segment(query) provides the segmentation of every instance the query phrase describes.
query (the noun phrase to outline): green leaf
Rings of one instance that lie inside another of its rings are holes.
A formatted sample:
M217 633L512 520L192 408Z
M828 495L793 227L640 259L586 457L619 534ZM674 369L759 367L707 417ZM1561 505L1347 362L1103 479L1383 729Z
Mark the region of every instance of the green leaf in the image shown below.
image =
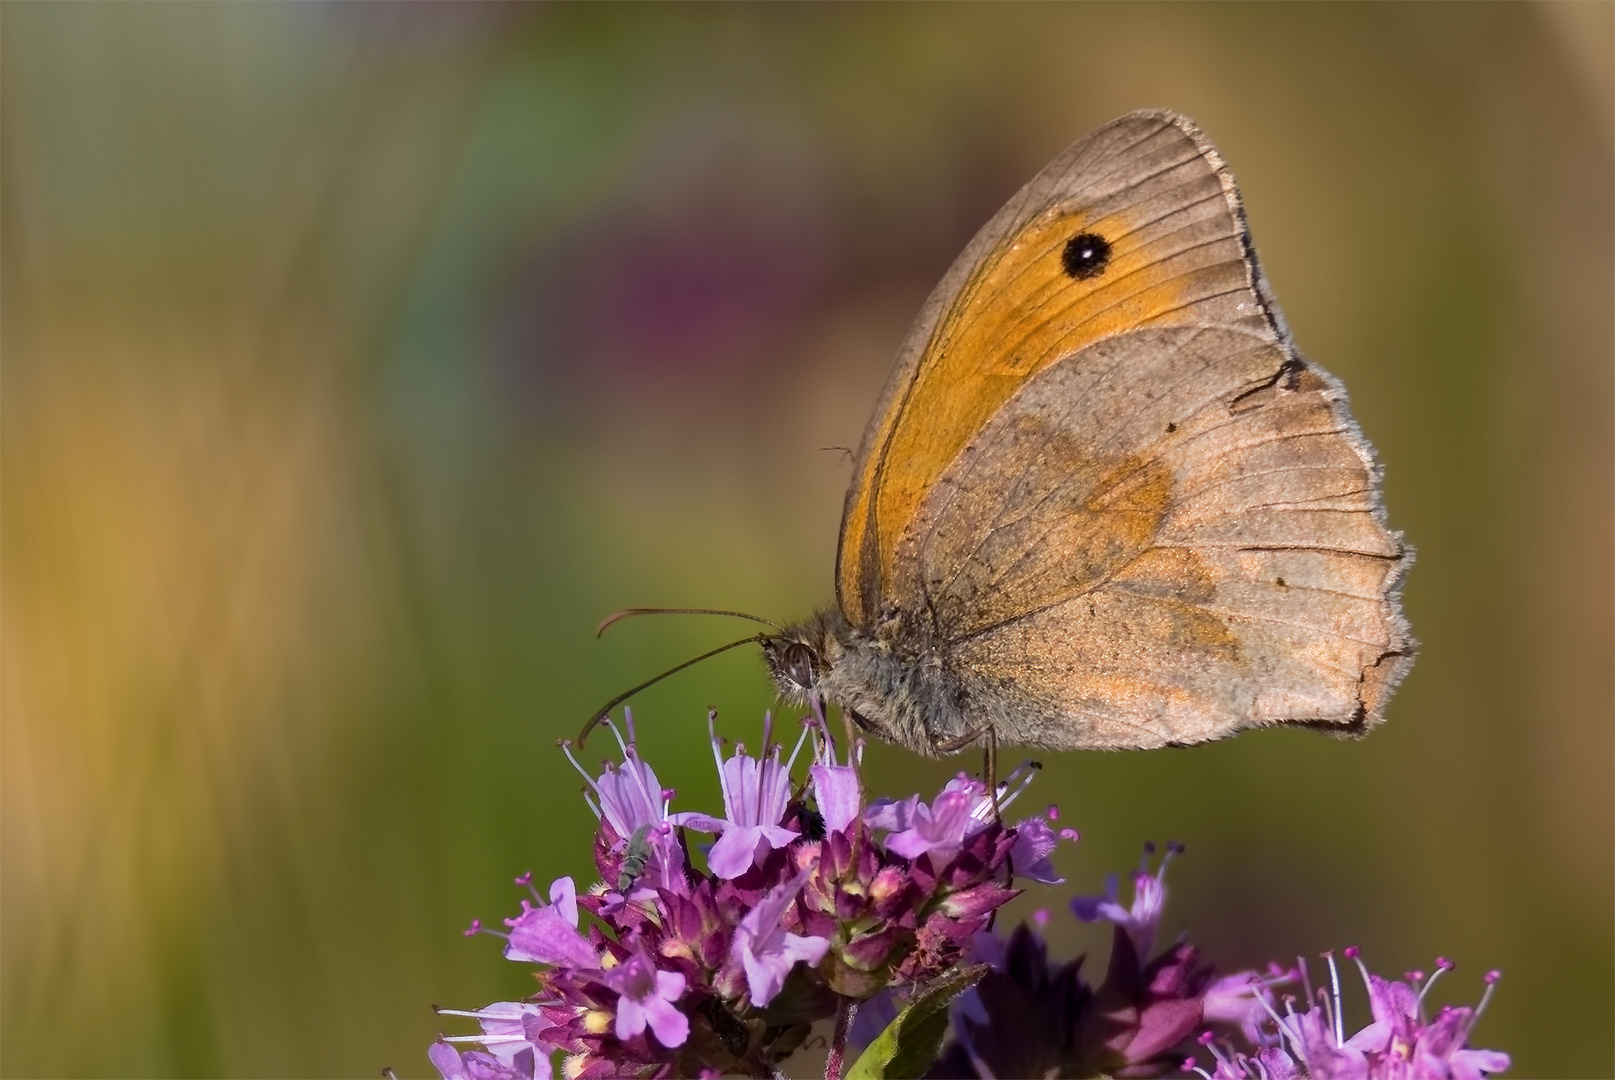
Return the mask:
M921 1076L935 1061L948 1025L948 1007L957 996L978 981L989 969L987 965L976 965L958 969L933 983L927 991L913 1000L869 1046L845 1074L846 1080L893 1080Z

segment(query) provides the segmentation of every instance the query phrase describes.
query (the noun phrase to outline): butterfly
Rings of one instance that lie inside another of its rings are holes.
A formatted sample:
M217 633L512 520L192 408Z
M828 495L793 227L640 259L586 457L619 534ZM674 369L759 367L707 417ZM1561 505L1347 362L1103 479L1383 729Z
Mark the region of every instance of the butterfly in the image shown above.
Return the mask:
M1052 750L1147 748L1203 742L1257 726L1300 725L1351 737L1376 726L1415 649L1398 597L1413 551L1384 523L1379 470L1336 379L1298 354L1257 262L1235 180L1195 123L1173 111L1143 110L1119 118L1076 142L1034 177L976 235L930 295L903 344L855 459L840 532L835 604L798 623L732 642L657 677L738 645L757 642L779 691L791 701L834 704L869 735L935 757L983 740ZM649 682L600 709L579 740L612 708Z
M1414 646L1398 597L1413 552L1384 522L1378 467L1336 379L1297 353L1256 259L1237 187L1217 151L1186 116L1154 109L1125 115L1076 142L1023 187L976 235L931 294L903 344L857 454L840 532L834 606L756 640L783 695L837 704L868 734L925 755L949 754L981 738L1050 750L1148 748L1213 740L1247 728L1286 724L1357 736L1382 721L1387 700L1411 663Z

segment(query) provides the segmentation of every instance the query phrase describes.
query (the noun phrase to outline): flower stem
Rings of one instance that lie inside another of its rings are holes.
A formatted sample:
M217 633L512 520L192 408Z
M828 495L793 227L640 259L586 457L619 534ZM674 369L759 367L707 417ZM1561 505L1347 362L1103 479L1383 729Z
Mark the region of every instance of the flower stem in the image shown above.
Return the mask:
M853 999L843 997L839 1000L836 1022L831 1045L826 1061L825 1072L826 1080L841 1080L844 1072L844 1060L850 1026L858 1005Z

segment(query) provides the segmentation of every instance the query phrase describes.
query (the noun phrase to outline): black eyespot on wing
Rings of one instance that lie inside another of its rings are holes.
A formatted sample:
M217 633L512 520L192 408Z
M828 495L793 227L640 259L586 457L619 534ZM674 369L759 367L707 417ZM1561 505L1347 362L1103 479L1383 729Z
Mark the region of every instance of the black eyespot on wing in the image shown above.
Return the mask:
M1061 257L1062 268L1069 277L1079 280L1095 277L1104 271L1108 265L1112 252L1111 244L1097 233L1083 232L1069 240L1064 247Z

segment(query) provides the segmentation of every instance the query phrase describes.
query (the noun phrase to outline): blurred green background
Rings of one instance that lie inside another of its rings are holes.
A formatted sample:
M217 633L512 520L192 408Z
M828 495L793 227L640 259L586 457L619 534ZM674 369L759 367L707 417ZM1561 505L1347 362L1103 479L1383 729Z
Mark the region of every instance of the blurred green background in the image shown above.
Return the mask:
M624 604L702 604L793 618L828 600L840 501L854 447L906 324L956 252L1002 201L1072 139L1137 106L1170 106L1196 117L1239 175L1266 268L1302 349L1342 378L1385 465L1390 518L1419 549L1405 600L1423 651L1381 731L1359 744L1273 731L1182 752L1051 756L1030 800L1057 801L1085 838L1061 852L1068 885L1021 902L1053 907L1133 864L1145 839L1185 841L1167 914L1226 969L1356 943L1384 974L1457 959L1438 1000L1474 1001L1488 966L1505 976L1475 1041L1514 1053L1514 1076L1610 1075L1612 1055L1612 408L1615 193L1611 5L619 6L10 3L0 7L3 573L3 899L0 1070L9 1076L424 1076L437 1004L471 1007L524 992L525 973L460 928L513 911L516 873L588 875L588 813L556 744L609 695L744 628L706 618L639 620L594 641L595 620ZM716 805L703 708L752 744L770 691L749 649L668 681L635 701L645 753L687 806ZM870 750L876 791L929 790L959 765ZM1059 916L1049 933L1070 950L1089 940Z

